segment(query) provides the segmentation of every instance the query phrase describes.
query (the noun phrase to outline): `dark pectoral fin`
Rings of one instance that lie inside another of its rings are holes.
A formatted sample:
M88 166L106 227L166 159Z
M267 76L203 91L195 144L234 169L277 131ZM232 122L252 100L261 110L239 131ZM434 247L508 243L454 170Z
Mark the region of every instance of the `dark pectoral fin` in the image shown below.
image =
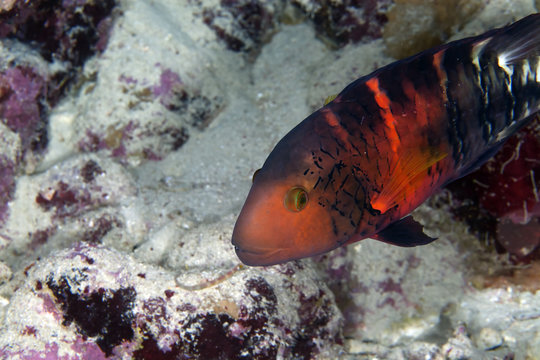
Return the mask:
M374 238L381 241L395 245L405 247L410 247L428 244L437 239L436 238L432 238L423 233L423 226L415 220L410 215L402 219L393 223L375 235Z

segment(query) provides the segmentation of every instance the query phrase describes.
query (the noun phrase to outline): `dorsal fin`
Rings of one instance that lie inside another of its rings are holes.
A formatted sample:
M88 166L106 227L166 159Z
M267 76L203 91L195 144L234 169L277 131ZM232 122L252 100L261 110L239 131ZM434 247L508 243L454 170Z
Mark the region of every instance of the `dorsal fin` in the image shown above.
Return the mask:
M338 95L339 94L334 94L329 96L325 99L323 107L324 106L325 106L334 100Z
M518 63L524 60L540 56L540 14L533 14L505 28L499 29L491 38L482 51L488 53L492 52L497 55L501 66L505 66Z

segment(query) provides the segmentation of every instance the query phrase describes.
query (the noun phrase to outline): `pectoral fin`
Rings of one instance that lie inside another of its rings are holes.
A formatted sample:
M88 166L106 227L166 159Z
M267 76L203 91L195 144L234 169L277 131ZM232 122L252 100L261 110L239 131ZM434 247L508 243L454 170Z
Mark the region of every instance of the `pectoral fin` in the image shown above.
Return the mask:
M380 211L383 213L397 205L406 198L408 194L414 194L427 175L426 172L428 168L447 157L447 153L439 151L436 149L416 149L409 152L399 159L393 171L389 175L380 193L375 195L371 200L372 208Z
M406 247L410 247L428 244L437 239L427 236L423 231L423 226L415 220L410 215L402 219L393 223L375 235L373 238L380 241L399 246Z

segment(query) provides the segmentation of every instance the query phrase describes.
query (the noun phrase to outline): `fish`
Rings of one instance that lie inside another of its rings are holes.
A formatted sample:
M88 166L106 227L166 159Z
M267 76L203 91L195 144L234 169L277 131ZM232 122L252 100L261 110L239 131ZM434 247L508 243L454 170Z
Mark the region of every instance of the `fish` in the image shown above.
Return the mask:
M322 254L337 248L369 238L404 247L427 245L436 239L423 233L423 226L409 214L429 197L447 184L474 171L495 154L508 137L530 122L540 110L540 13L530 15L508 26L491 30L483 34L447 43L385 66L352 82L322 107L303 120L279 141L262 166L254 175L252 185L233 229L232 242L238 257L245 265L267 266Z

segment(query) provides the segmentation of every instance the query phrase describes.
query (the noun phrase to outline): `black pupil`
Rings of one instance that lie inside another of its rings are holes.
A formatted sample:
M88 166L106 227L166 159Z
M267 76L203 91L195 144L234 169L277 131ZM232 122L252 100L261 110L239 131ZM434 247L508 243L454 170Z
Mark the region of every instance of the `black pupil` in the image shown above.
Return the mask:
M304 207L306 201L306 197L304 192L302 191L300 191L298 195L298 207L300 208Z

